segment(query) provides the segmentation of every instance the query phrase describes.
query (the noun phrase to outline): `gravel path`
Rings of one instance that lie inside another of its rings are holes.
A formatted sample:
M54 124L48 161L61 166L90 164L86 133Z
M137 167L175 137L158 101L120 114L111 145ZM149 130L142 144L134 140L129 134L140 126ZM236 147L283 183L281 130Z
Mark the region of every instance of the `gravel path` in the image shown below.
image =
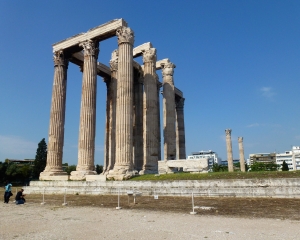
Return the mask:
M36 204L16 205L12 202L8 204L0 203L0 239L244 239L300 239L300 221L272 219L256 219L234 218L194 215L178 213L171 213L151 211L135 210L119 210L107 208L87 207L51 206Z

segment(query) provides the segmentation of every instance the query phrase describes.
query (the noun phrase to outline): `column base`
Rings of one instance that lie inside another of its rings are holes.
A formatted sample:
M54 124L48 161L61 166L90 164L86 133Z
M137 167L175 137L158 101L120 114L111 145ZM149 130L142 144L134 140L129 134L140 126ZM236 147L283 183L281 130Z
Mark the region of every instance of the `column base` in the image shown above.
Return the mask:
M150 174L157 174L158 172L158 170L156 169L151 170L153 169L144 169L140 171L139 170L139 175Z
M89 175L97 175L96 171L84 170L86 171L72 171L71 173L70 180L76 180L81 181L86 180L86 176Z
M57 181L55 180L61 181L65 180L69 180L69 175L65 172L61 171L57 172L50 172L52 171L46 172L45 171L40 173L39 180L43 181L44 180Z
M110 170L108 174L106 176L108 180L114 180L118 181L127 180L133 177L134 176L138 175L138 172L134 170L131 171L125 170L126 171L122 170L123 171Z

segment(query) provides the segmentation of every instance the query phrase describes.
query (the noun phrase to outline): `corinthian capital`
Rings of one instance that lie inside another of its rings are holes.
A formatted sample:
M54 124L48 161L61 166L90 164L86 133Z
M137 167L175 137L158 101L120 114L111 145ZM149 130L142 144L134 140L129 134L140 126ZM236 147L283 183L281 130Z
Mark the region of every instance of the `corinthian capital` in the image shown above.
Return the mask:
M134 42L134 32L128 27L123 27L119 29L116 32L116 34L118 38L118 44L125 43L130 43L132 46Z
M233 130L229 129L225 129L226 136L231 136L231 131Z
M176 68L175 64L174 64L170 62L169 63L161 64L162 72L163 76L168 76L166 75L173 76L174 70L174 68Z
M89 40L82 42L78 45L82 47L83 47L84 52L84 56L96 56L94 57L98 58L99 50L99 42L96 42L92 40Z
M150 48L146 50L142 50L143 56L143 62L145 63L150 62L154 62L155 64L156 60L156 49L154 48Z
M65 59L63 50L59 50L59 51L54 52L53 58L54 62L54 66L65 66L67 69L68 65L68 61L69 60Z
M243 142L243 137L238 137L238 142L241 143Z
M110 63L110 67L111 71L117 71L118 69L118 58L114 58L116 59L111 59L109 63Z

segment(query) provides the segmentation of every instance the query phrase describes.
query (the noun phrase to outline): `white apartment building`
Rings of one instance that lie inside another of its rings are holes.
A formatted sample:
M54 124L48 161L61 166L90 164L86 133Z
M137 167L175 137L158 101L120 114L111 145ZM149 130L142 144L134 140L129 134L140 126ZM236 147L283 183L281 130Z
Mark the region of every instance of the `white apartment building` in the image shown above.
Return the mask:
M279 170L281 169L283 161L285 161L288 165L290 171L299 170L300 170L300 146L293 146L291 151L285 151L285 153L280 153L276 154L276 164L280 165L280 169Z
M206 158L208 159L208 165L210 169L212 167L214 163L216 163L220 165L222 160L223 159L219 158L217 153L212 151L213 150L203 151L204 150L197 152L191 152L193 153L186 158L194 160Z

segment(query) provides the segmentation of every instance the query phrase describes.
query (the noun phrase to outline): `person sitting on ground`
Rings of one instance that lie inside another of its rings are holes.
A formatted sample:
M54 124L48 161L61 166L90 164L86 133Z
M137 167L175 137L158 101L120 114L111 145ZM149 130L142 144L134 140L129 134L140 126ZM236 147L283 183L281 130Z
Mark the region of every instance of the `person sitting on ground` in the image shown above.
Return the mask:
M19 191L18 192L15 198L16 202L16 204L24 204L26 200L25 201L25 197L24 199L25 195L23 193L24 190L22 189Z
M8 203L10 198L10 196L14 195L11 193L11 190L12 184L8 182L6 182L5 188L4 199L4 203Z

